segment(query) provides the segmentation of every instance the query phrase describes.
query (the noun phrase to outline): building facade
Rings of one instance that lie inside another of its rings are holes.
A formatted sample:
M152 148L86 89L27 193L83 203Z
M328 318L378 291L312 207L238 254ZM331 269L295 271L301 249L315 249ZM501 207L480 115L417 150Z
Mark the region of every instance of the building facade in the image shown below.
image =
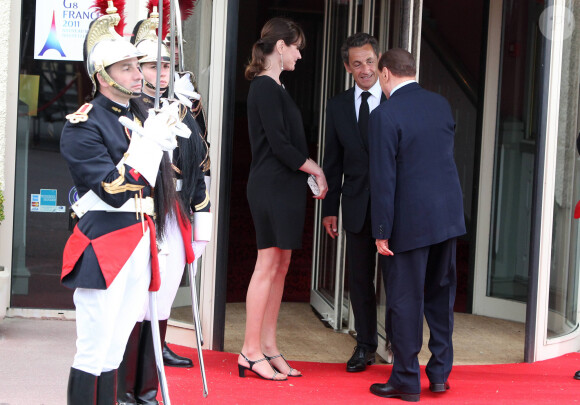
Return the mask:
M204 101L210 146L212 208L215 220L213 241L207 247L197 282L206 347L223 349L226 302L242 301L256 255L249 213L244 204L249 155L245 106L248 84L242 77L252 44L265 20L278 14L298 20L307 35L307 46L295 72L281 77L302 111L312 157L323 160L326 99L352 86L340 59L339 48L345 37L360 30L376 35L382 49L401 47L412 51L418 62L418 81L423 87L441 93L450 101L456 120L455 156L462 184L467 234L458 241L458 298L455 310L526 323L525 360L535 361L579 350L580 228L573 212L580 197L580 167L575 144L579 129L580 37L580 3L574 1L481 0L469 2L446 0L322 0L314 1L250 0L220 1L197 0L193 16L184 22L186 67L194 72ZM4 194L5 219L0 225L0 306L10 316L75 318L71 292L58 285L61 255L68 233L67 209L72 182L57 147L64 116L82 105L88 86L81 62L41 57L35 44L43 41L37 9L43 1L8 0L0 15L7 23L0 26L0 176L0 188ZM354 329L346 285L344 237L334 241L323 235L319 205L309 202L304 250L295 254L286 299L308 302L336 330ZM172 323L188 331L192 322L180 315L191 304L187 279L176 300ZM384 295L377 275L378 317L382 339L380 353L388 359L384 336ZM128 28L145 16L145 0L125 6ZM77 3L53 0L55 9Z

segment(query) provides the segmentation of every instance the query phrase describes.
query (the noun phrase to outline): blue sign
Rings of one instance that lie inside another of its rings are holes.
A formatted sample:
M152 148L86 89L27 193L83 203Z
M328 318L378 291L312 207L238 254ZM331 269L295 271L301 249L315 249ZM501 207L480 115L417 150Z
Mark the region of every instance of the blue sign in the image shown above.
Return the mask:
M67 211L64 206L57 206L57 189L41 189L39 194L31 194L31 201L30 210L33 212L63 213Z
M56 206L57 204L57 190L55 189L41 189L40 192L40 205L45 206Z

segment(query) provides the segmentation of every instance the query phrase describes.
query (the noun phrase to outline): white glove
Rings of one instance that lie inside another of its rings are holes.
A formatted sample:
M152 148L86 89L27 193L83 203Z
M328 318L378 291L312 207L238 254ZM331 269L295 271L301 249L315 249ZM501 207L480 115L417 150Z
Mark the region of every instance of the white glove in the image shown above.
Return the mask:
M202 255L208 242L209 241L192 241L192 246L195 257L195 259L199 259Z
M162 99L162 105L161 112L171 117L175 122L171 127L172 132L175 136L179 136L185 138L189 138L191 134L191 131L188 126L181 121L180 107L180 103L176 101L172 103L165 99Z
M175 72L174 93L181 103L185 105L189 108L192 108L192 99L199 100L201 98L200 94L196 92L191 79L191 74L187 72L180 74L179 72Z
M155 141L163 151L173 151L177 146L177 141L172 129L176 122L174 117L167 111L161 110L156 113L154 109L149 109L149 116L145 121L143 125L144 135L145 138Z
M159 168L159 165L163 155L163 150L157 141L148 136L146 138L144 129L136 123L125 116L119 118L120 123L132 131L131 141L128 148L121 161L116 165L119 167L125 164L133 168L137 171L154 187L156 183L156 179Z
M129 152L134 144L143 144L164 151L171 151L177 147L177 142L167 121L169 115L165 114L155 114L154 109L149 109L149 118L146 119L142 127L137 124L125 116L120 117L119 122L132 131L132 137Z
M126 117L120 117L119 122L132 131L131 141L128 149L123 159L119 164L126 164L138 171L153 186L155 186L157 173L159 169L159 165L164 151L171 152L177 147L176 135L188 137L192 133L179 119L179 102L169 103L165 99L162 106L159 110L149 109L149 115L142 127L135 122Z
M187 138L190 136L191 132L187 126L180 121L179 116L179 102L171 103L166 100L162 100L163 102L162 106L159 110L149 109L149 115L141 127L133 121L125 117L119 117L121 124L131 130L133 134L136 134L147 140L156 144L158 148L164 151L171 151L177 147L177 142L174 136L181 136Z

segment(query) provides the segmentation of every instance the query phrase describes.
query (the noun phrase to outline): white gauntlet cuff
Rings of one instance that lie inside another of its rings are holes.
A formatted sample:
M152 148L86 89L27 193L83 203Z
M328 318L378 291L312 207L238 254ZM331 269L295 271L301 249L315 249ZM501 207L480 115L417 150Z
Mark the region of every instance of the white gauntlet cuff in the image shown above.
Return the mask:
M193 215L193 233L195 241L210 241L211 237L213 224L212 217L212 213L208 212L195 212Z
M161 160L163 155L163 151L157 143L148 139L135 134L132 138L128 149L125 155L124 163L137 171L148 181L150 185L154 187Z

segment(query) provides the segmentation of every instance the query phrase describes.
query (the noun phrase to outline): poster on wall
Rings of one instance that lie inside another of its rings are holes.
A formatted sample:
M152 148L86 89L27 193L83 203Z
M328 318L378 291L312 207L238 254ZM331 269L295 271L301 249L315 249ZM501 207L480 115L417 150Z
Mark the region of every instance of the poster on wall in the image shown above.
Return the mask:
M99 12L91 8L95 0L36 0L36 8L34 42L34 51L35 59L70 61L83 61L83 43L91 21L100 16Z

